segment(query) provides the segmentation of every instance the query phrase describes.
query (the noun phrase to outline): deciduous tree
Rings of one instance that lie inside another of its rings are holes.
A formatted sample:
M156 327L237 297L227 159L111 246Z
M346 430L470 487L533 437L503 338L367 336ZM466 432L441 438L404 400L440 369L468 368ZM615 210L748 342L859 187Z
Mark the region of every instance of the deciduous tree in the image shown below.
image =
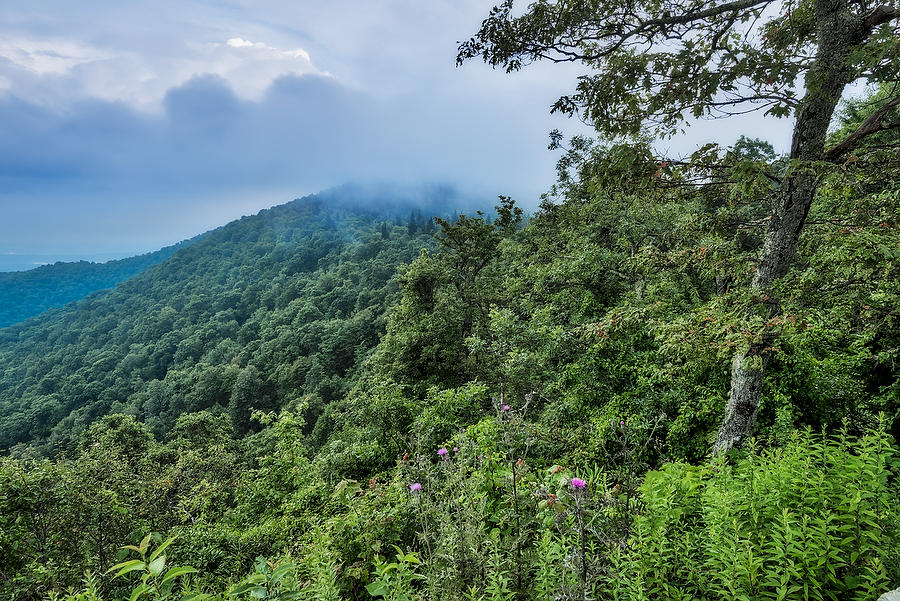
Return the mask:
M890 119L900 102L900 42L896 1L853 0L538 0L517 16L511 0L494 7L474 37L459 45L458 64L478 56L490 65L514 72L535 61L582 63L592 71L579 78L575 92L558 99L552 110L582 117L607 138L636 138L651 133L663 137L675 135L693 118L720 118L757 110L793 120L789 167L779 179L765 238L751 286L755 299L750 310L767 318L778 313L778 303L771 286L788 271L823 172L831 165L844 163L868 136L898 125ZM775 333L769 332L753 337L733 358L730 395L714 449L719 452L741 444L753 431L761 395L766 354ZM889 84L890 91L866 120L831 146L825 145L830 123L847 85L856 82Z

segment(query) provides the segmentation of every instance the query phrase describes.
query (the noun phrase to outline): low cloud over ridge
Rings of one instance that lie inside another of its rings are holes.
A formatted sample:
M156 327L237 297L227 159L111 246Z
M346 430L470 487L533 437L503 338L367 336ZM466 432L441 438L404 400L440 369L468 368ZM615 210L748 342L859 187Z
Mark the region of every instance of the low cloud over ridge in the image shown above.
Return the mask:
M163 224L191 217L182 213L185 197L192 197L195 212L223 210L223 198L262 189L283 190L284 195L257 200L260 208L351 179L454 182L465 187L491 188L490 193L535 193L548 178L546 172L534 174L530 181L519 177L510 188L501 187L511 173L521 173L521 165L533 160L546 134L542 123L510 131L508 107L467 106L453 99L424 105L411 97L378 99L324 75L283 75L274 80L258 100L242 99L224 77L201 74L166 92L160 112L141 111L121 101L81 99L66 107L49 107L8 94L0 97L0 178L4 187L0 197L5 209L31 198L41 198L48 208L45 214L1 220L0 238L13 243L22 230L40 223L22 223L30 217L53 230L57 226L86 227L96 211L113 220L123 205L134 204L133 211L153 213L138 218L151 228L157 215ZM210 225L234 216L226 206L221 218ZM135 199L154 199L143 209ZM181 236L197 233L189 230L176 233ZM123 219L134 212L122 211Z
M576 73L565 66L550 66L507 77L475 62L458 69L454 63L456 43L484 18L483 0L397 0L377 4L346 0L324 3L237 0L226 4L173 0L118 2L107 0L76 6L62 0L12 5L0 17L0 252L40 253L49 252L91 253L150 250L274 204L352 180L450 183L488 197L506 193L531 203L554 180L554 155L546 151L548 130L573 123L548 113L549 105L570 87Z

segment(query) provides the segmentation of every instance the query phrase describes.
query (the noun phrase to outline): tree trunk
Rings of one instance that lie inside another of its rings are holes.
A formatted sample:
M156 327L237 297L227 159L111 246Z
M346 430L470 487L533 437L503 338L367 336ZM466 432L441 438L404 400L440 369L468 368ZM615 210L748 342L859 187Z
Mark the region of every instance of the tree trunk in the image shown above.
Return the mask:
M818 46L815 61L805 79L805 95L799 107L793 132L789 169L783 181L780 196L771 216L751 288L755 298L751 312L763 309L766 321L778 313L778 302L770 293L771 284L787 273L819 182L814 163L824 159L827 130L844 88L854 78L847 59L850 49L869 34L863 30L864 23L850 12L848 4L843 0L817 0L815 7ZM768 331L752 342L747 350L737 353L732 362L731 388L723 422L718 432L713 451L719 453L741 445L752 435L760 405L766 362L766 351L777 334Z
M725 417L718 433L714 451L719 452L740 444L753 429L758 412L764 373L763 358L758 351L754 352L752 348L747 351L736 354L732 361L731 389Z

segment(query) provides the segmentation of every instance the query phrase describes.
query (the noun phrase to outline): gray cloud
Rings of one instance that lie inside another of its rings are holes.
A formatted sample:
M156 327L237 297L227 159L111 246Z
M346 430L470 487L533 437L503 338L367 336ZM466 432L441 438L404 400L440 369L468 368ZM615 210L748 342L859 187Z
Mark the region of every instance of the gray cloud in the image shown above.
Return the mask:
M320 75L282 76L273 82L258 101L239 98L227 80L213 75L200 75L166 92L160 113L145 113L123 103L86 98L63 108L50 108L11 96L0 99L0 177L2 181L0 239L22 245L42 235L72 253L86 237L95 244L103 240L87 232L114 224L117 232L131 231L143 244L160 245L205 228L250 211L349 180L442 181L492 194L513 193L532 201L551 177L552 155L544 150L547 129L541 124L510 126L509 120L530 123L513 105L491 110L450 99L423 105L418 97L377 98ZM533 172L522 174L523 161L532 163ZM22 210L36 201L41 210ZM114 244L128 243L119 236ZM156 225L164 231L148 231Z
M71 3L66 0L49 0L10 7L0 13L0 238L0 252L71 253L146 251L185 238L250 212L350 180L450 183L487 197L508 193L529 205L553 182L555 155L546 150L548 130L586 131L575 122L547 114L550 104L573 86L580 69L573 65L539 65L510 76L475 63L454 67L456 42L474 31L492 3L479 0L408 0L304 2L232 0L226 3L185 0ZM745 131L765 131L758 121L714 126L670 145L675 152L689 150L712 137L729 142Z

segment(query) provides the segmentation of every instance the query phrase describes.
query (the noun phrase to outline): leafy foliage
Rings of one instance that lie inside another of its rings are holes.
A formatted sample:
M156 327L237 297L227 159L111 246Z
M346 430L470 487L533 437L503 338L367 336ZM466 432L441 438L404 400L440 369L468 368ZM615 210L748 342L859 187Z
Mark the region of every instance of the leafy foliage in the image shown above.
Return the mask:
M153 534L147 534L138 546L128 545L122 548L139 554L141 559L134 559L122 562L111 567L107 573L115 572L114 577L119 578L135 572L140 573L140 581L132 591L129 597L129 601L135 601L146 598L155 601L163 601L169 599L179 598L183 601L201 601L206 596L193 593L178 595L173 593L176 583L187 575L198 572L194 568L187 566L168 566L166 556L163 551L174 542L173 538L159 543L151 553L148 544L154 539Z
M0 597L26 601L55 597L83 601L194 595L216 599L496 600L869 598L900 580L897 437L900 412L898 377L898 171L859 169L851 162L824 178L799 246L796 269L779 283L780 308L776 315L744 311L774 187L770 177L787 167L765 142L742 139L734 148L703 147L697 161L661 164L645 146L604 145L576 138L561 157L558 183L529 220L507 198L492 212L439 220L432 238L416 212L393 219L308 199L226 226L106 295L0 333L0 415L11 452L0 459ZM750 448L712 459L708 455L726 396L733 349L761 339L778 330L766 378L757 439Z
M516 9L513 0L505 0L493 8L474 37L459 46L458 63L479 57L492 66L515 72L536 61L576 62L589 68L589 74L579 77L575 92L558 99L553 110L580 114L606 137L673 135L692 117L719 118L763 108L769 114L781 117L792 115L804 101L822 91L826 66L840 66L848 79L895 82L900 52L896 36L896 9L889 4L878 7L806 1L778 3L771 0L742 0L715 3L680 0L635 3L592 0L577 2L535 0L524 11ZM840 12L840 32L827 15ZM852 50L831 54L839 44L852 46Z
M784 447L766 450L752 449L734 465L721 461L698 467L681 464L667 464L661 471L649 473L640 491L644 512L635 520L628 546L614 556L615 579L610 581L618 599L774 599L797 598L822 599L873 599L892 584L884 564L896 562L897 508L888 501L892 494L887 465L896 465L894 450L879 431L853 442L844 433L826 441L808 431L795 433Z
M60 307L100 290L112 288L117 284L161 262L196 240L192 239L151 253L119 260L97 263L82 261L69 263L61 262L22 272L0 273L0 328L26 320L52 307Z

